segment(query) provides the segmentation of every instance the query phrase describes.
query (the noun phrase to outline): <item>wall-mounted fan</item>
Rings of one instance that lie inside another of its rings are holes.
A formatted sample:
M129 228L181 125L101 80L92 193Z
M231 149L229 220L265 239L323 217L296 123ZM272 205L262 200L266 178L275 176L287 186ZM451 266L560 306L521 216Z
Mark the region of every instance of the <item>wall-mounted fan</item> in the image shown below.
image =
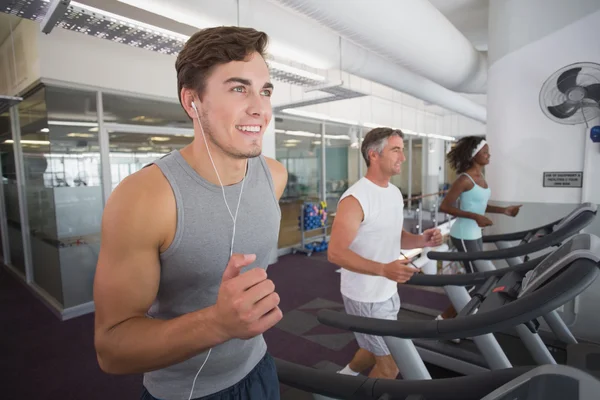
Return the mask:
M578 124L590 121L600 116L600 64L585 62L564 66L548 78L542 87L539 99L542 111L553 121L564 124Z

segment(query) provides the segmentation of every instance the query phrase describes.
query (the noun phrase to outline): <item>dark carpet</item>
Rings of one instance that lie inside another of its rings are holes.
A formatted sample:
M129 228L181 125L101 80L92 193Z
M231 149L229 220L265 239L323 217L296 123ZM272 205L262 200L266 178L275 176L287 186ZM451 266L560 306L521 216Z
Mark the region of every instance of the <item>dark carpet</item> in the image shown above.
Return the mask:
M2 399L70 400L139 399L141 391L141 375L113 376L103 373L98 366L93 345L93 314L62 322L21 283L4 268L0 268L0 376L2 380ZM284 318L278 325L265 333L264 337L273 356L304 365L333 370L348 363L358 347L351 333L322 325L317 321L316 314L322 308L343 309L339 287L340 274L336 272L337 267L327 262L324 253L316 253L310 257L300 254L281 257L277 263L269 267L268 274L275 284L281 299L280 307L284 313ZM402 303L442 310L448 305L445 296L401 286ZM287 400L304 398L295 390L282 386L282 399Z

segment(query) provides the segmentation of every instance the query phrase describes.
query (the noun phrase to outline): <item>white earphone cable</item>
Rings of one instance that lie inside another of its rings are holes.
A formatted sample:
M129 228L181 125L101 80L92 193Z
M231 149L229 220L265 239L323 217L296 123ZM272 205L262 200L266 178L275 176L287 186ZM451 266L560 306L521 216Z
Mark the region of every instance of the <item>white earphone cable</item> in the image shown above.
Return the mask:
M228 204L225 193L224 186L221 180L207 143L202 124L195 104L192 101L192 107L195 111L198 123L200 127L203 139L214 170L221 187L223 196L224 202L231 217L233 222L233 228L230 252L230 257L232 256L236 229L236 223L244 186L246 176L248 169L248 159L246 162L244 177L242 181L238 202L234 216ZM207 362L213 348L210 348L206 358L197 373L193 381L191 392L188 400L191 400L196 380L204 366Z

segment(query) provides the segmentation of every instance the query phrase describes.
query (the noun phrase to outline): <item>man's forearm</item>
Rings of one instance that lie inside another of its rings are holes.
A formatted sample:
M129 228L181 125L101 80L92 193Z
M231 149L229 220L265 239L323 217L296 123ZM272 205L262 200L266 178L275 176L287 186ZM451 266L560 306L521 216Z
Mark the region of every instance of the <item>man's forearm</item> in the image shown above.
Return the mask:
M348 248L337 250L330 248L328 250L328 260L333 263L341 267L357 273L359 273L376 276L381 276L383 273L383 268L384 264L372 261L362 257Z
M406 231L407 230L403 230L401 238L401 249L409 249L420 248L424 247L424 243L425 243L423 235L416 235Z
M227 340L225 334L218 329L214 322L213 307L204 309L169 320L161 320L142 317L131 318L103 333L96 335L96 350L100 366L105 372L113 374L128 374L141 373L163 368L186 360Z

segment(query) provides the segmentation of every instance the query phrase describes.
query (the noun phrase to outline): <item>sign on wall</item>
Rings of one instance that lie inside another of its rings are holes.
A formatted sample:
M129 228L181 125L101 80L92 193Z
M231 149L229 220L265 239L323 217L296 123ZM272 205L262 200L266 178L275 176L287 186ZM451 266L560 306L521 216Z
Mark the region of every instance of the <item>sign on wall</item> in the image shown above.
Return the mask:
M543 187L559 187L578 188L582 188L582 182L583 172L543 172Z

